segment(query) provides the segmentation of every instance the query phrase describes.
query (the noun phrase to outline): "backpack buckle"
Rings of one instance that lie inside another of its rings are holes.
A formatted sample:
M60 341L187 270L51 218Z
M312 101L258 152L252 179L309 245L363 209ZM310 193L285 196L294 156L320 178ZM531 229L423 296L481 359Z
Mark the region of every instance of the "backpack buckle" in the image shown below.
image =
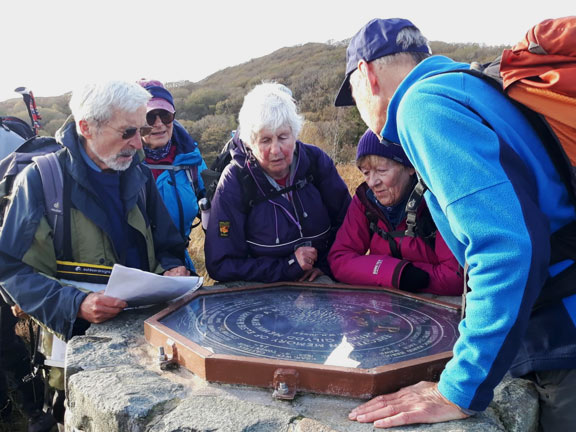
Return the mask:
M416 237L416 214L411 212L408 212L406 216L406 220L407 228L405 232L405 235L411 237Z

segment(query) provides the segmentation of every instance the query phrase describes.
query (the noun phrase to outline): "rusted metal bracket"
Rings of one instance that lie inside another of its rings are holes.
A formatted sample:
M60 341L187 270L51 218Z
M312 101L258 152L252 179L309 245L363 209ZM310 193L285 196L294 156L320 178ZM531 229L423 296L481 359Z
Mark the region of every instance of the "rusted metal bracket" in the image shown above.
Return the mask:
M277 399L288 400L293 400L297 392L299 381L299 375L296 369L280 368L275 370L273 380L273 386L274 390L272 396Z
M178 359L178 352L177 347L175 343L172 339L168 339L166 343L171 349L171 355L166 354L163 346L159 346L159 354L158 359L161 370L174 370L179 368Z

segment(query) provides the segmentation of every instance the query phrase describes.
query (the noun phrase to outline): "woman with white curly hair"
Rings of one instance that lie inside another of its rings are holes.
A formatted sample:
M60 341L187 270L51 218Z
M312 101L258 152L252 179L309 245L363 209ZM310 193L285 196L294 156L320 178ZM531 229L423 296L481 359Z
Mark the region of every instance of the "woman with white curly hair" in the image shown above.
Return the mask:
M257 86L246 95L239 116L239 131L234 138L235 147L232 151L232 162L224 170L214 196L205 242L206 267L210 276L219 281L241 280L267 282L301 280L313 280L323 274L331 275L326 258L336 232L342 222L351 199L347 187L327 154L317 147L297 141L303 122L289 88L277 83L265 83Z

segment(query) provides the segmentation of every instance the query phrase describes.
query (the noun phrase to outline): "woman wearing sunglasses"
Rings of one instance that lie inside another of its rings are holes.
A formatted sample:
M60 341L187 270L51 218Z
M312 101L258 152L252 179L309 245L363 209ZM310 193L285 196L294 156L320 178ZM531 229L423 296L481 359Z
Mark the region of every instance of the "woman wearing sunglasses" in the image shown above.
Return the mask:
M152 96L147 105L146 121L152 129L146 136L142 136L143 147L145 152L145 163L150 167L166 206L176 226L184 237L188 238L193 227L193 222L198 213L198 200L204 196L205 191L203 182L199 173L207 167L199 150L198 145L181 124L175 120L175 109L173 97L160 81L153 80L142 80L138 83L147 90ZM193 264L187 253L187 268L194 270Z

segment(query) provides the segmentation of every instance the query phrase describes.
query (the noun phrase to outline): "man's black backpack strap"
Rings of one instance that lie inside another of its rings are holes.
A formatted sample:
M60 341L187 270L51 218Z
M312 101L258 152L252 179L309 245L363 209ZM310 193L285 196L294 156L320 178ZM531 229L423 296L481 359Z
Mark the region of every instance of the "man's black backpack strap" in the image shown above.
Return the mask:
M551 256L550 263L555 264L570 259L575 262L555 276L548 279L534 305L533 311L576 293L576 221L568 224L551 235Z
M210 202L211 202L215 193L219 180L224 169L232 161L231 150L236 147L232 137L226 143L214 162L210 166L209 168L203 170L200 174L204 183L205 193L205 197Z
M48 153L32 158L37 165L42 182L44 193L46 211L46 215L54 233L54 245L56 251L63 251L64 247L64 201L63 197L64 185L62 170L58 157L55 153Z
M545 306L555 303L564 298L575 294L576 276L576 263L574 263L557 275L549 279L543 287L536 301L533 306L532 310L535 311Z

